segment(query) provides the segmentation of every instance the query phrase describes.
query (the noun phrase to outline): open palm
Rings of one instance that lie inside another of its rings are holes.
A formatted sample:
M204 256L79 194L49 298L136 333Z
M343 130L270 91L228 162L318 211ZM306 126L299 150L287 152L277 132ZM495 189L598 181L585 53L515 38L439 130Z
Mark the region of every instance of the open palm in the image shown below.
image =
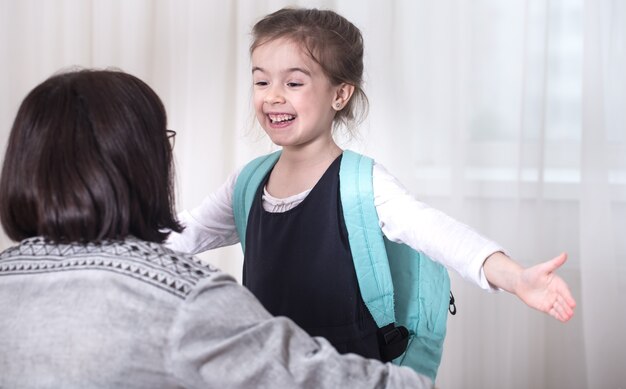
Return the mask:
M550 260L523 270L520 276L519 280L515 293L521 300L529 306L538 310L546 313L563 322L568 321L573 315L576 304L565 281L555 274L556 269L563 265L567 259L567 255L563 253L558 256Z

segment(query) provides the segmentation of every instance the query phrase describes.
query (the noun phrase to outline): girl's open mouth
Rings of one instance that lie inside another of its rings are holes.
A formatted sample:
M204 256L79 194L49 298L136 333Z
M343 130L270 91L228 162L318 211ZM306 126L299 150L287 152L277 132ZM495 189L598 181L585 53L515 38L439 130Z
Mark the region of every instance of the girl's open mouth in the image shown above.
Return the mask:
M293 121L296 117L295 115L287 114L267 114L268 117L272 123L272 124L276 124L285 123Z

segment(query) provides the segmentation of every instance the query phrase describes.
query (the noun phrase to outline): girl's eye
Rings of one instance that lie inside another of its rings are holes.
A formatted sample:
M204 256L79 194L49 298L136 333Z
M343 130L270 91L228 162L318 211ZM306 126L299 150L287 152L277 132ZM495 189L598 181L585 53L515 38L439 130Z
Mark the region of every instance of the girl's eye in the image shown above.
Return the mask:
M289 87L299 87L303 85L302 83L292 82L290 82L286 84Z
M257 86L267 86L268 84L268 82L266 81L258 81L254 82L254 85Z

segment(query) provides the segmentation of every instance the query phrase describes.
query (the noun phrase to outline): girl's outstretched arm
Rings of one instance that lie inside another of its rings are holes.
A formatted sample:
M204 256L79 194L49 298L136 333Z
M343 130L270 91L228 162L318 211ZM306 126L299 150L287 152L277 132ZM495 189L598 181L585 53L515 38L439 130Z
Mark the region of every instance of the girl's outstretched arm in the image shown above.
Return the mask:
M496 252L485 259L484 270L487 280L494 286L514 294L529 306L550 315L563 322L568 321L573 315L576 303L565 281L554 272L567 261L567 254L563 253L550 260L528 268L524 268L501 252Z
M229 176L224 184L215 192L208 195L199 206L189 211L184 211L178 214L178 219L185 228L181 233L172 232L165 243L172 250L192 254L197 254L208 250L231 245L240 242L236 229L233 211L233 203L232 199L236 180L241 169L239 169Z

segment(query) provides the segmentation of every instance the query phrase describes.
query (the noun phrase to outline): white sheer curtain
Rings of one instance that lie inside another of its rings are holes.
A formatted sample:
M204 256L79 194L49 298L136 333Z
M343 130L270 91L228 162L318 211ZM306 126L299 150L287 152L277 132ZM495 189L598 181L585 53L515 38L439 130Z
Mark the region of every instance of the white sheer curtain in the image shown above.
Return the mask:
M487 294L453 276L453 288L460 312L449 320L449 331L437 386L444 388L618 388L626 386L626 319L619 295L626 286L626 81L626 6L620 0L499 0L314 1L176 1L0 0L0 146L3 151L12 120L21 99L33 86L57 70L71 66L117 67L143 78L159 93L168 108L170 127L178 131L176 143L178 202L180 209L195 206L237 166L272 147L255 128L249 102L250 81L248 51L250 26L261 16L288 4L332 8L362 28L366 46L366 88L372 108L358 139L344 145L373 155L421 198L503 244L515 259L528 266L567 250L570 259L560 273L568 281L579 304L575 317L566 326L527 308L507 293ZM205 258L238 276L241 265L240 248L233 247L206 254ZM12 243L0 233L0 249Z

